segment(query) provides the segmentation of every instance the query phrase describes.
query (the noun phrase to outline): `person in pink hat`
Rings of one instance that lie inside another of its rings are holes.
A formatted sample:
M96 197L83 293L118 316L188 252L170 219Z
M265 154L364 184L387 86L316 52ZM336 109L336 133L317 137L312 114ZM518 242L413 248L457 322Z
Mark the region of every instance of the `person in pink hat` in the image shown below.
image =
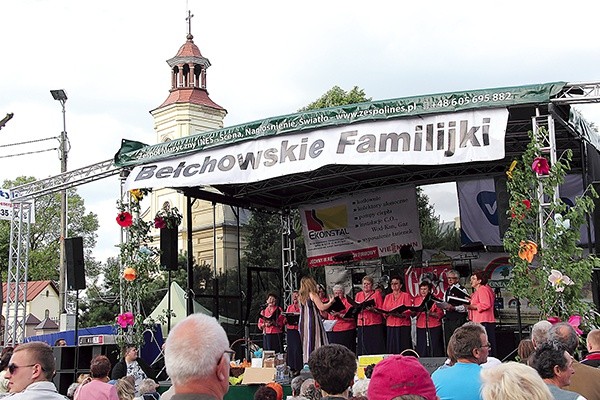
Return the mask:
M422 364L414 357L398 355L392 355L379 362L375 367L369 384L368 395L368 400L393 400L406 398L428 400L439 400L432 380L428 372Z

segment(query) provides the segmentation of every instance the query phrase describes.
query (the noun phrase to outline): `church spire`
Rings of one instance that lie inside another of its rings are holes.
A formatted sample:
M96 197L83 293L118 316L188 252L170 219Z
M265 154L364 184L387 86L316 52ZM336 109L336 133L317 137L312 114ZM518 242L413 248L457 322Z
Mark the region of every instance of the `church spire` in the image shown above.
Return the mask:
M175 103L190 103L202 105L222 110L223 108L211 100L208 95L206 80L206 71L211 64L209 60L201 54L200 50L193 40L193 36L191 32L191 19L195 16L188 10L186 20L188 31L186 37L186 41L180 48L175 56L167 61L171 69L171 87L169 96L159 108Z

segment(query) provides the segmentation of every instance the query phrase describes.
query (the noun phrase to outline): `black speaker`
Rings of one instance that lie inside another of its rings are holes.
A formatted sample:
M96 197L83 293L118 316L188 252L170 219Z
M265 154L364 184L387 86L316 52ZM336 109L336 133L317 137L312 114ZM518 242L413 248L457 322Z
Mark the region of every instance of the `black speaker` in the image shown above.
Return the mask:
M67 279L67 288L70 290L78 290L86 288L85 280L84 263L83 241L82 237L65 238L65 251Z
M597 308L598 309L600 309L600 268L593 268L592 271L592 279L591 283L592 295L593 301Z
M161 249L160 264L161 268L167 270L176 271L178 268L178 247L177 249L178 241L178 232L177 228L164 228L160 230L160 251Z

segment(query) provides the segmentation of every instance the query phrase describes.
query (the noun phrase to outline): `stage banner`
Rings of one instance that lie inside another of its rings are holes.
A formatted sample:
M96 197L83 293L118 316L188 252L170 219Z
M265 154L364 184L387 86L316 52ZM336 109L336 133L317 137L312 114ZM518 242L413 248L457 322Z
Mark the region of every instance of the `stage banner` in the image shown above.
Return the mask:
M443 165L503 159L505 154L504 142L508 117L508 109L496 109L484 109L444 114L427 115L401 119L365 122L342 126L330 127L281 136L258 137L254 140L241 142L137 166L130 173L125 184L126 189L142 188L189 187L204 185L235 184L263 181L272 178L316 170L327 165Z
M461 226L461 243L466 244L481 241L485 245L491 245L498 246L502 245L499 229L499 210L494 179L490 178L481 180L457 181L457 189L459 204L459 211Z
M11 190L9 189L0 188L0 220L13 220L13 212L18 212L19 208L19 204L17 203L13 204L11 200L15 197L11 192ZM30 222L35 224L35 211L34 202L30 203L31 214L31 218ZM23 222L26 223L28 219L26 213L23 217Z
M563 184L559 186L560 199L570 207L574 206L576 197L582 197L584 189L583 184L583 179L581 175L570 174L565 176ZM580 239L579 244L585 245L589 243L587 226L584 223L580 228ZM590 231L592 242L593 243L595 238L594 235L594 228L593 219L590 218Z
M419 295L419 284L423 281L428 281L433 285L432 294L433 296L439 299L443 299L448 286L446 274L448 271L452 269L452 263L444 264L430 266L416 267L408 268L405 274L405 286L406 290L411 296L415 297Z
M422 246L416 197L416 190L414 186L404 186L375 191L363 192L323 203L303 205L299 207L309 267L314 267L380 257L399 253L400 248L404 245L412 245L415 250L420 250Z

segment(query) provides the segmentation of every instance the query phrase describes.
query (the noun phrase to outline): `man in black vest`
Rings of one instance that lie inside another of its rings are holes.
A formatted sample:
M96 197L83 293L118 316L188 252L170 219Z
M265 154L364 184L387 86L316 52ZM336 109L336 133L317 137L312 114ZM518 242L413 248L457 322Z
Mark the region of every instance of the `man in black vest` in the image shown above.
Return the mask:
M447 347L450 338L456 329L464 324L467 320L468 315L466 306L469 304L470 297L466 289L459 282L460 273L455 270L449 270L446 274L447 281L449 286L445 293L444 300L448 305L445 309L446 311L444 319L444 330L445 346Z

